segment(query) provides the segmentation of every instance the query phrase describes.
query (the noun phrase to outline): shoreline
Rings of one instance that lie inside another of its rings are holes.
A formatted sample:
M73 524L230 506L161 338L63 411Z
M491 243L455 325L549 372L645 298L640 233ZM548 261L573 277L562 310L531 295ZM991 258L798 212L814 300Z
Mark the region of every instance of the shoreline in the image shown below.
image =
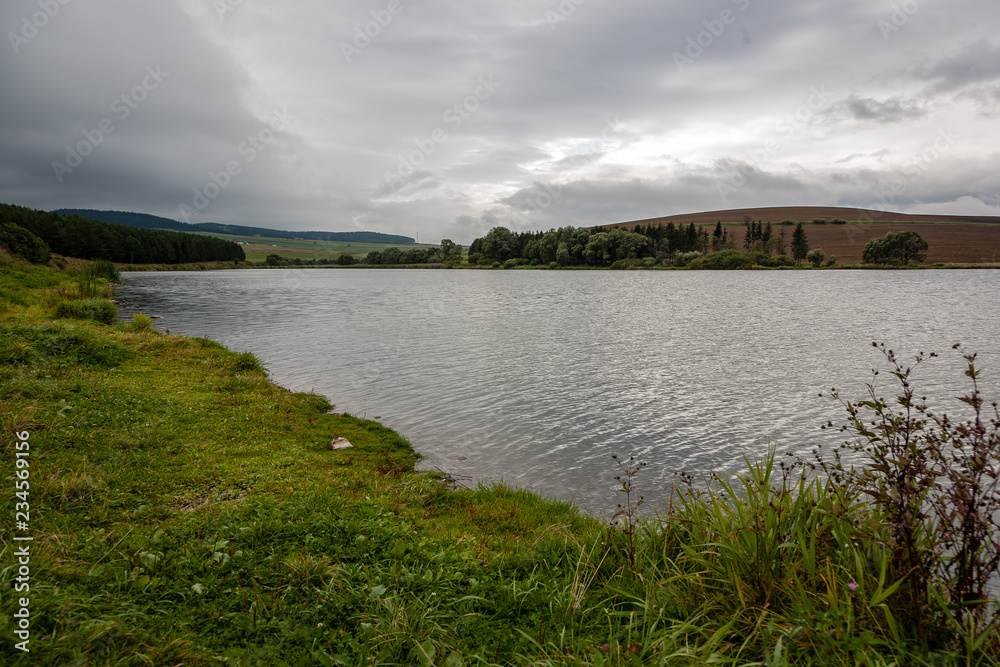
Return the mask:
M0 407L3 411L8 488L0 503L12 518L18 501L30 504L30 589L21 600L6 595L0 603L7 641L0 643L0 656L10 665L135 664L137 654L153 664L370 664L481 665L568 664L763 664L773 655L787 665L855 664L859 656L875 664L991 665L1000 657L1000 638L986 634L976 650L929 608L926 623L942 622L942 635L917 636L892 594L899 584L886 574L893 555L879 529L885 523L868 507L812 485L782 490L774 458L752 463L735 493L682 495L664 518L641 519L630 482L641 472L638 462L621 461L622 509L611 528L563 503L499 484L473 490L449 490L445 475L416 472L413 445L378 422L332 412L326 398L276 386L252 352L233 352L211 340L158 333L144 315L117 325L52 316L74 285L71 274L48 267L33 267L0 253ZM14 439L30 443L30 488L22 500L13 491ZM15 585L16 543L0 540L0 584ZM15 613L26 619L28 654L11 640ZM336 452L328 448L334 438L348 439L354 447Z

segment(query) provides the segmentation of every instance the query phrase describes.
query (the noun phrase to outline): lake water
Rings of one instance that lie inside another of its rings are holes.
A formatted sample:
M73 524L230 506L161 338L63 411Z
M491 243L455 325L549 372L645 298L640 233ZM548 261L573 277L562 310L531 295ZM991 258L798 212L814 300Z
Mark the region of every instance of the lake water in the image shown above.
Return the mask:
M937 406L959 414L954 397L966 389L961 358L949 348L958 341L980 354L981 388L990 401L1000 396L1000 271L630 272L410 270L243 270L214 272L126 273L118 295L124 310L162 316L157 325L174 333L209 337L237 351L250 350L263 360L276 382L293 390L323 393L341 411L376 419L402 433L425 458L421 466L451 472L471 484L496 478L546 495L574 500L583 510L604 515L619 502L612 453L649 462L635 482L652 510L663 506L678 469L696 474L739 471L743 455L762 455L772 441L780 451L806 452L819 442L838 442L837 434L819 431L822 423L843 423L844 408L819 392L836 387L849 399L861 398L874 366L886 368L871 341L882 341L908 358L919 350L942 354L916 371L917 387ZM878 379L890 397L895 389L884 374Z

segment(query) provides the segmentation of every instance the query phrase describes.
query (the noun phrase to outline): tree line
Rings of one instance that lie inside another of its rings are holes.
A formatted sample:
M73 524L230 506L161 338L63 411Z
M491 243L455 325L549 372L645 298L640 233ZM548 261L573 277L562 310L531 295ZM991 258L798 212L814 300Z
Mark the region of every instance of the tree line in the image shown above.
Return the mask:
M719 221L711 234L708 227L675 224L637 225L630 229L620 227L587 229L568 226L543 232L515 232L503 227L495 227L484 237L475 239L469 248L469 264L545 264L560 266L588 266L605 267L642 262L651 266L659 264L687 265L703 256L728 251L728 259L739 255L741 265L783 265L788 245L784 230L775 235L770 223L752 222L747 219L743 254L736 251L735 238ZM806 259L809 249L801 223L796 229L791 245L794 254L788 263Z
M41 241L53 252L70 257L134 264L173 264L212 261L244 261L246 257L242 247L229 241L209 236L154 229L145 229L100 222L73 215L61 215L8 204L0 204L0 223L6 228L13 225L26 231Z
M369 265L405 265L428 264L451 264L461 262L463 250L461 245L456 244L448 239L442 239L440 247L422 248L416 248L403 251L393 246L382 251L370 251L363 262Z

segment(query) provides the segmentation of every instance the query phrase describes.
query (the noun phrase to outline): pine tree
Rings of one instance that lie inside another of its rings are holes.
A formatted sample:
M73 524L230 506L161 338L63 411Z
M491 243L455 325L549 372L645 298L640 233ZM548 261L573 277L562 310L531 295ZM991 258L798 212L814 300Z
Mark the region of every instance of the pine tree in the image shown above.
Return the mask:
M796 227L792 237L791 248L793 257L797 263L802 260L806 259L809 252L809 246L805 231L801 222L799 222Z

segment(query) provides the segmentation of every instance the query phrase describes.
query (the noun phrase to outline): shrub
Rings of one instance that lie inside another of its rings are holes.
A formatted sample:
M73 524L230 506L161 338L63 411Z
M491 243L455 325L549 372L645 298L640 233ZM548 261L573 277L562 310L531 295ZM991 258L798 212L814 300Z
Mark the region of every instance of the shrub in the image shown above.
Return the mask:
M612 270L626 270L645 266L645 260L638 258L632 258L628 259L623 259L617 260L611 264L609 268Z
M912 260L919 262L925 261L928 244L918 233L911 231L904 231L900 232L891 232L882 237L873 239L867 243L862 252L862 258L865 263L880 264L892 264L901 263L905 266Z
M153 330L153 320L147 315L140 313L134 313L131 321L124 325L123 329L130 332L136 333Z
M834 266L837 262L837 257L836 255L832 255L827 259L826 264L829 268L830 267Z
M550 270L555 270L559 268L559 264L554 261L549 263L548 268Z
M695 260L702 257L702 253L698 251L691 251L693 252L679 253L675 259L676 266L686 266Z
M2 223L0 227L0 244L6 246L10 252L20 256L32 263L37 264L47 263L51 257L49 246L40 238L26 229L14 223Z
M825 253L820 249L814 249L807 253L806 259L815 267L821 266L825 258Z
M96 277L105 279L110 283L120 283L120 273L113 262L107 261L100 261L89 265L89 271Z
M266 374L267 370L253 353L245 350L243 353L236 354L231 365L231 369L236 372L257 372Z
M507 270L508 269L513 269L517 267L518 263L517 259L507 259L503 264L503 269Z
M118 311L117 306L108 300L95 298L80 300L63 300L56 306L55 318L67 318L96 320L105 324L112 324L118 319Z
M911 378L912 369L936 355L918 355L913 366L904 366L886 345L872 344L881 351L890 367L889 373L899 384L899 394L893 401L878 396L874 378L867 386L867 398L855 403L844 401L834 388L831 395L845 406L850 419L841 429L852 437L842 447L862 457L864 468L845 467L837 450L832 463L816 455L833 488L866 497L881 511L892 554L892 578L901 582L899 591L889 600L923 639L962 633L963 648L969 652L968 637L982 637L1000 621L1000 607L989 601L988 586L1000 563L1000 415L996 402L988 406L979 392L976 358L956 345L965 363L971 391L958 399L969 410L965 421L954 420L944 413L933 412L915 390ZM867 539L884 539L878 535L868 535Z

